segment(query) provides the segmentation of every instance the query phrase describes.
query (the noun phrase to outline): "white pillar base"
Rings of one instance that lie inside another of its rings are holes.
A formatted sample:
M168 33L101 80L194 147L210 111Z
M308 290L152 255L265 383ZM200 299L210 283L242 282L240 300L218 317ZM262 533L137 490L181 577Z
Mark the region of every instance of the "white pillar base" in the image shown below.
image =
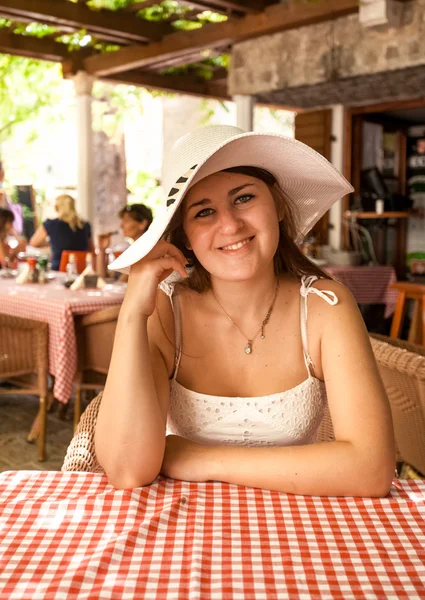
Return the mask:
M247 132L249 131L253 131L254 121L254 113L255 99L253 96L245 95L235 95L233 99L236 105L236 110L237 126Z

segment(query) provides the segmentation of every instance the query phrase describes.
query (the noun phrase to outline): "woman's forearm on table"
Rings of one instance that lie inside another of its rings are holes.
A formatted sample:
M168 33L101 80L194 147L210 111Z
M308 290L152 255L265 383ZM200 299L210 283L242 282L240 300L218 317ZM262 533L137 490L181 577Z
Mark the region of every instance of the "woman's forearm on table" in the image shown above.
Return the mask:
M149 484L157 475L160 469L165 447L165 424L158 399L152 369L146 317L135 315L134 311L127 311L124 302L118 321L110 367L96 425L95 443L97 458L115 487L133 487L134 480L139 485Z
M211 479L246 486L304 495L335 496L386 496L389 490L394 472L394 465L390 458L374 459L359 451L351 442L341 441L330 442L303 446L275 447L249 447L217 446L211 448L212 459L209 463L211 467Z

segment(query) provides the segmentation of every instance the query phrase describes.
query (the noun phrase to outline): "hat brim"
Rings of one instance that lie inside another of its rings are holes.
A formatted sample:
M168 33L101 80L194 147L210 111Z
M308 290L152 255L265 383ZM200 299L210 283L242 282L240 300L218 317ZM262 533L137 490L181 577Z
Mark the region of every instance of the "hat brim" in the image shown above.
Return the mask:
M293 203L297 209L296 220L297 236L295 241L299 242L336 201L354 190L351 184L320 154L308 146L294 139L277 134L249 132L230 138L190 171L190 175L175 197L172 205L158 212L147 232L138 239L110 265L108 269L128 273L130 266L148 254L161 238L188 190L202 179L212 174L232 167L245 166L259 167L268 171L274 175L285 194Z

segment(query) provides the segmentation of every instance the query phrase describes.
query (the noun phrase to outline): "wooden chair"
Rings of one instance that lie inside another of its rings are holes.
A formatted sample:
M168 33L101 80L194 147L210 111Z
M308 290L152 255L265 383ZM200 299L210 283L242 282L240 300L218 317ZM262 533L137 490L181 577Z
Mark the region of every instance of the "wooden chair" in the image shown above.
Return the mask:
M61 256L60 264L59 269L60 272L66 272L66 268L70 254L74 254L76 258L76 263L78 274L82 273L86 266L86 256L88 253L88 251L83 251L63 250Z
M22 395L35 394L40 396L40 405L39 412L27 437L27 441L33 441L38 437L38 460L45 460L46 423L48 394L48 324L40 321L12 316L0 313L0 379L14 385L14 387L9 389L0 388L0 395Z
M414 309L412 321L410 328L408 340L413 343L425 345L425 285L406 282L397 282L390 285L391 288L398 290L398 295L395 313L393 317L390 335L391 338L399 338L406 309L406 300L410 299L414 301Z
M105 384L111 358L114 338L120 306L110 308L97 311L93 313L76 318L75 324L76 328L78 363L75 381L76 385L74 409L74 430L77 426L81 415L81 390L102 390Z

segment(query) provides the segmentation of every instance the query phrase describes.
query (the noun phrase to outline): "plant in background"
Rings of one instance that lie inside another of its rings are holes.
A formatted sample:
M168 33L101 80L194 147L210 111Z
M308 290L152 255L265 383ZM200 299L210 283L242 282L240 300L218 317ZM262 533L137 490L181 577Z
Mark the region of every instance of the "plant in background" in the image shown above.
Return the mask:
M153 174L141 170L136 172L128 171L127 174L127 186L131 193L132 198L129 199L129 203L142 203L150 207L155 214L155 207L161 206L161 190L159 181Z

